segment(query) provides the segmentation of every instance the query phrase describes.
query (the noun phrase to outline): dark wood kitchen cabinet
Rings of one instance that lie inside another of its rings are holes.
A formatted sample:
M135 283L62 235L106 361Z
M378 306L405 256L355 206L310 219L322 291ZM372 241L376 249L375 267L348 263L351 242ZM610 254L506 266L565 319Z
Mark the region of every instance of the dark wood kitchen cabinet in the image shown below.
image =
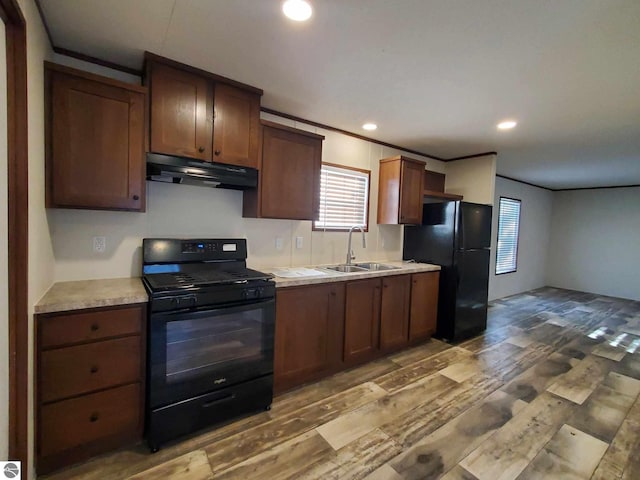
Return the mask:
M137 440L142 436L143 422L145 355L145 304L119 307L108 307L81 311L40 314L36 316L36 368L37 388L36 453L38 474L43 474Z
M427 340L435 331L437 312L439 271L413 274L399 274L360 280L294 287L278 288L276 292L276 327L274 371L276 394L301 384L327 376L349 367L372 360L392 351Z
M150 89L150 150L155 153L173 155L246 167L259 168L260 138L260 100L262 90L158 56L146 53L146 83Z
M342 361L344 319L345 283L334 283L281 289L276 290L276 326L274 372L275 391L279 392L331 373L340 368Z
M408 344L409 336L409 304L411 289L410 275L399 275L397 276L382 277L382 289L380 319L380 347L382 351L387 352L400 348Z
M318 218L319 212L320 179L322 160L322 148L323 136L262 120L262 162L258 189L244 191L243 216L254 218L258 217L303 220L313 220Z
M247 91L218 82L215 87L214 105L213 142L213 161L228 164L255 168L259 168L260 138L260 96L252 92Z
M152 152L188 157L203 160L212 160L213 118L213 83L204 77L158 63L152 63L150 71L150 103L151 109L150 128L150 148Z
M46 207L145 211L145 116L146 88L45 62L46 95Z
M402 156L396 156L380 160L378 203L378 211L377 224L421 224L422 220L424 174L426 162Z
M436 330L437 322L439 283L440 271L417 273L411 275L411 297L409 323L409 341L412 343L424 340L432 336Z
M380 277L366 280L358 280L347 283L346 290L345 319L344 350L344 362L349 365L363 362L375 358L379 352L380 342L379 332L380 331L381 281Z

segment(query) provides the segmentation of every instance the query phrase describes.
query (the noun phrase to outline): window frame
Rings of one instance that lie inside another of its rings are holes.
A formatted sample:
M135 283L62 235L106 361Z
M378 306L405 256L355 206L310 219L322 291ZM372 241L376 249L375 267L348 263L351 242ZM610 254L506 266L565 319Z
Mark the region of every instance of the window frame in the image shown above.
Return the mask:
M368 178L367 185L365 212L366 223L364 226L364 231L369 232L370 199L371 185L371 171L366 169L359 168L346 165L327 162L322 162L321 167L321 173L323 166L327 166L341 169L354 171L366 174ZM327 232L348 232L350 228L338 228L316 227L316 218L312 222L312 231ZM318 205L322 204L322 198L318 198ZM319 196L320 194L320 188L319 190Z
M500 196L498 204L498 217L496 237L496 244L495 267L494 271L496 276L500 275L504 275L517 272L518 260L519 252L520 230L522 215L522 200L520 199L504 196ZM509 201L518 202L519 206L518 217L518 224L516 244L515 261L515 269L498 273L498 246L500 238L500 221L501 217L500 210L500 203L502 199L509 200Z

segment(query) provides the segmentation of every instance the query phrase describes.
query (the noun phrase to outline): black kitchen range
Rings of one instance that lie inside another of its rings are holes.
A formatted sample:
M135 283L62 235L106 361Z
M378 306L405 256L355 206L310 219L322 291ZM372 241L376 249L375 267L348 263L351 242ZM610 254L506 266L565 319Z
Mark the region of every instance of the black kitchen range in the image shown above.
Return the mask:
M246 267L247 247L245 239L143 239L143 280L150 296L148 335L146 435L150 450L155 451L165 442L209 425L231 419L236 416L270 408L273 394L273 353L275 322L275 285L270 275Z

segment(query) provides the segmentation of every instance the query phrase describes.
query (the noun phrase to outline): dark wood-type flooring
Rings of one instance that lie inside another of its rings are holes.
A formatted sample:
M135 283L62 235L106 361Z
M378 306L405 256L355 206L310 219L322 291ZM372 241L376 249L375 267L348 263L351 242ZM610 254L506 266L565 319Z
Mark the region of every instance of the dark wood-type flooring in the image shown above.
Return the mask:
M143 445L115 452L48 477L55 480L70 479L245 479L340 479L392 480L409 479L640 479L640 302L551 288L544 288L493 302L489 312L489 327L484 335L454 346L434 340L277 397L270 412L261 413L197 435L150 454Z

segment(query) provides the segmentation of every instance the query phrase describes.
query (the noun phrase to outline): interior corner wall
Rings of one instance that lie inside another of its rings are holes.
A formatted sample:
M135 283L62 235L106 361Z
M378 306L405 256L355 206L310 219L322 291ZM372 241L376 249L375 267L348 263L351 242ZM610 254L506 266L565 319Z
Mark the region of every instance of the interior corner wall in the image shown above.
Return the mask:
M558 192L554 193L551 235L547 263L547 284L552 286L635 300L640 300L640 285L638 272L640 267L640 186L626 188L596 189Z
M489 301L545 286L546 282L545 268L551 228L552 209L554 192L505 179L497 176L496 183L492 225L492 241L489 284ZM517 263L517 271L512 273L495 275L497 235L500 197L507 197L521 200L521 211Z
M44 201L44 160L45 156L44 107L44 60L49 60L53 52L36 6L34 0L17 0L26 22L27 39L28 139L28 174L29 180L28 225L29 234L28 261L29 266L28 277L28 302L30 324L29 329L29 385L33 388L34 382L33 347L34 343L33 306L46 292L53 282L55 264ZM35 478L34 457L34 420L33 389L29 393L28 417L29 435L29 465L23 466L24 478Z
M445 164L445 191L448 193L458 194L463 196L465 201L469 202L485 204L493 204L494 199L496 172L496 164L497 158L495 154L490 154L482 156L461 160L452 161Z

